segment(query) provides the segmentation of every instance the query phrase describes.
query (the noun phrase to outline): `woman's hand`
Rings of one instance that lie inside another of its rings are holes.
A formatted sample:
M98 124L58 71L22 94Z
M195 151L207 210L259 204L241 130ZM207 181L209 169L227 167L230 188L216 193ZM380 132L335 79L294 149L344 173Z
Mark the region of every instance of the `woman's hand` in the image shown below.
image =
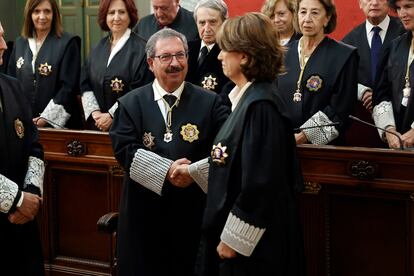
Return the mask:
M217 247L217 252L220 258L222 259L226 259L235 258L237 255L236 251L235 251L227 245L221 241Z
M308 140L304 132L302 131L299 133L295 133L295 137L296 143L297 145L301 144L305 144L308 143Z

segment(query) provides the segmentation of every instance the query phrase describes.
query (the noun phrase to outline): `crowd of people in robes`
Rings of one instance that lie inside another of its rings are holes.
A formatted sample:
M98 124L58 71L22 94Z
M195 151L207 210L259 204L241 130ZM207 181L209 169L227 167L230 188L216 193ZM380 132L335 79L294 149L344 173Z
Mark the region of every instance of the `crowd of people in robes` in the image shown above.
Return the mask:
M414 106L411 88L414 84L414 72L410 65L414 59L414 0L359 0L359 5L366 18L340 41L328 37L337 27L337 10L333 0L265 0L261 11L230 18L224 0L200 0L192 12L180 6L179 0L151 0L153 13L140 19L134 0L100 0L97 24L108 34L96 44L81 67L81 42L78 36L64 32L57 0L26 0L22 33L8 50L0 24L0 74L0 152L0 195L1 229L7 231L7 238L1 243L11 250L2 251L1 259L11 263L22 262L13 275L43 275L40 240L34 220L41 202L44 169L42 148L38 141L36 127L87 129L109 133L115 156L125 171L117 235L118 275L159 276L163 275L202 276L235 275L305 275L305 260L300 222L294 196L302 190L303 182L295 145L303 144L361 146L397 149L414 147ZM357 117L374 126L368 127L350 119ZM11 155L13 148L21 155ZM398 17L390 16L391 9Z

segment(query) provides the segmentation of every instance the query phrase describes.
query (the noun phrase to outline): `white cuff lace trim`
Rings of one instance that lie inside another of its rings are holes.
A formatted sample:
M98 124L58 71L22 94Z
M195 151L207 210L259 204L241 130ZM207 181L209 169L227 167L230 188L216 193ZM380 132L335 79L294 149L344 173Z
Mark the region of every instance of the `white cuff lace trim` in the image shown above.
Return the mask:
M93 92L91 91L87 91L82 94L81 99L84 112L85 120L87 120L93 111L100 110L100 108L96 98Z
M312 144L323 145L327 144L333 140L338 137L339 133L335 126L322 126L323 125L329 124L333 123L328 117L327 115L320 111L316 113L304 123L301 127L306 127L321 126L321 127L312 128L303 130L303 131L307 138Z
M25 178L24 182L25 186L28 185L33 185L39 188L42 196L43 194L43 181L45 169L44 161L40 159L32 156L30 156L28 162L28 169Z
M55 104L53 100L54 99L52 99L41 114L40 113L40 117L47 119L49 124L50 124L55 128L63 128L71 116L70 114L66 112L63 105Z
M374 107L372 116L374 120L376 126L383 128L390 127L390 126L395 127L395 123L393 111L392 103L388 101L384 101ZM383 137L384 133L382 130L378 129L378 130L380 137Z
M193 180L197 183L204 193L207 193L208 189L208 185L209 167L208 158L205 158L189 165L188 169L189 173Z
M115 112L118 108L118 102L116 102L108 111L112 118L114 117L114 114Z
M266 229L267 228L262 228L256 227L245 222L240 219L234 215L230 212L223 230L220 237L221 241L222 241L234 250L243 255L249 257L252 253L262 236Z
M367 90L372 90L371 88L363 85L359 83L358 84L358 88L356 89L358 89L357 93L358 91L357 97L360 102L364 94Z
M19 189L17 184L6 177L0 174L0 212L4 213L8 213L13 204L14 201Z
M152 191L160 195L163 187L166 176L171 165L174 161L162 157L150 151L142 149L138 149L134 156L131 166L129 174L131 179Z

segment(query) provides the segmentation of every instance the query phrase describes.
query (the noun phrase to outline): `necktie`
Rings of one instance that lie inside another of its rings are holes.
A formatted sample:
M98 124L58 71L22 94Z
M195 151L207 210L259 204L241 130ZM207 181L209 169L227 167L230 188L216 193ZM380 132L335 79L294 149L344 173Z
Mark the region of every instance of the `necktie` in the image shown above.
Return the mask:
M379 33L381 31L381 27L375 26L371 29L374 33L371 42L371 64L372 80L375 81L375 79L379 55L380 50L382 46L382 42Z
M201 65L205 60L208 54L208 50L207 46L203 46L201 49L200 54L198 61L198 66L202 66Z
M176 101L177 97L174 95L167 94L163 96L163 97L168 104L170 108L173 106Z

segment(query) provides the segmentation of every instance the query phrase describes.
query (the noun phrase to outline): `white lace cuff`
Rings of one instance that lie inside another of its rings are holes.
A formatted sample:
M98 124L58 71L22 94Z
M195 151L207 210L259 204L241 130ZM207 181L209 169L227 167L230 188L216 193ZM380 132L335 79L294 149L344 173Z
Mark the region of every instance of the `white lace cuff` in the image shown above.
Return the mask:
M323 145L327 144L333 140L338 137L339 133L335 126L322 126L334 123L329 119L327 115L320 111L319 111L316 113L304 123L301 127L314 127L316 128L304 129L303 131L307 138L312 144Z
M242 255L248 257L252 254L254 249L258 243L266 229L262 228L256 227L245 222L240 219L234 215L230 212L228 217L224 228L221 234L220 239L227 245Z
M4 213L8 213L10 209L13 205L13 203L19 190L18 185L14 182L6 177L0 174L0 212Z
M199 186L203 191L205 193L207 193L208 189L208 183L209 167L208 158L205 158L189 165L188 169L189 173L192 178Z
M116 102L108 111L108 112L111 116L113 119L114 115L114 114L118 107L118 102Z
M382 128L391 127L389 126L395 127L395 123L392 104L388 101L384 101L374 107L372 116L374 120L376 126ZM384 134L383 130L378 129L379 134L383 139Z
M142 149L138 149L135 154L131 165L129 174L131 179L143 186L156 193L160 195L163 187L166 176L171 165L174 161L162 157L150 151Z
M63 128L71 116L70 114L66 112L63 105L55 104L53 100L54 99L52 99L41 114L40 113L40 117L42 117L46 119L48 123L54 127L55 128Z
M24 182L25 186L28 185L34 185L34 186L39 188L42 196L43 194L43 181L45 169L44 161L40 159L32 156L30 156L28 162L28 169L25 178Z
M81 99L84 112L85 120L87 120L93 111L101 110L100 109L100 108L96 98L93 92L91 91L87 91L82 94Z
M358 92L357 90L358 94L357 97L359 101L361 101L364 94L367 90L372 90L371 88L363 85L359 83L358 84Z

